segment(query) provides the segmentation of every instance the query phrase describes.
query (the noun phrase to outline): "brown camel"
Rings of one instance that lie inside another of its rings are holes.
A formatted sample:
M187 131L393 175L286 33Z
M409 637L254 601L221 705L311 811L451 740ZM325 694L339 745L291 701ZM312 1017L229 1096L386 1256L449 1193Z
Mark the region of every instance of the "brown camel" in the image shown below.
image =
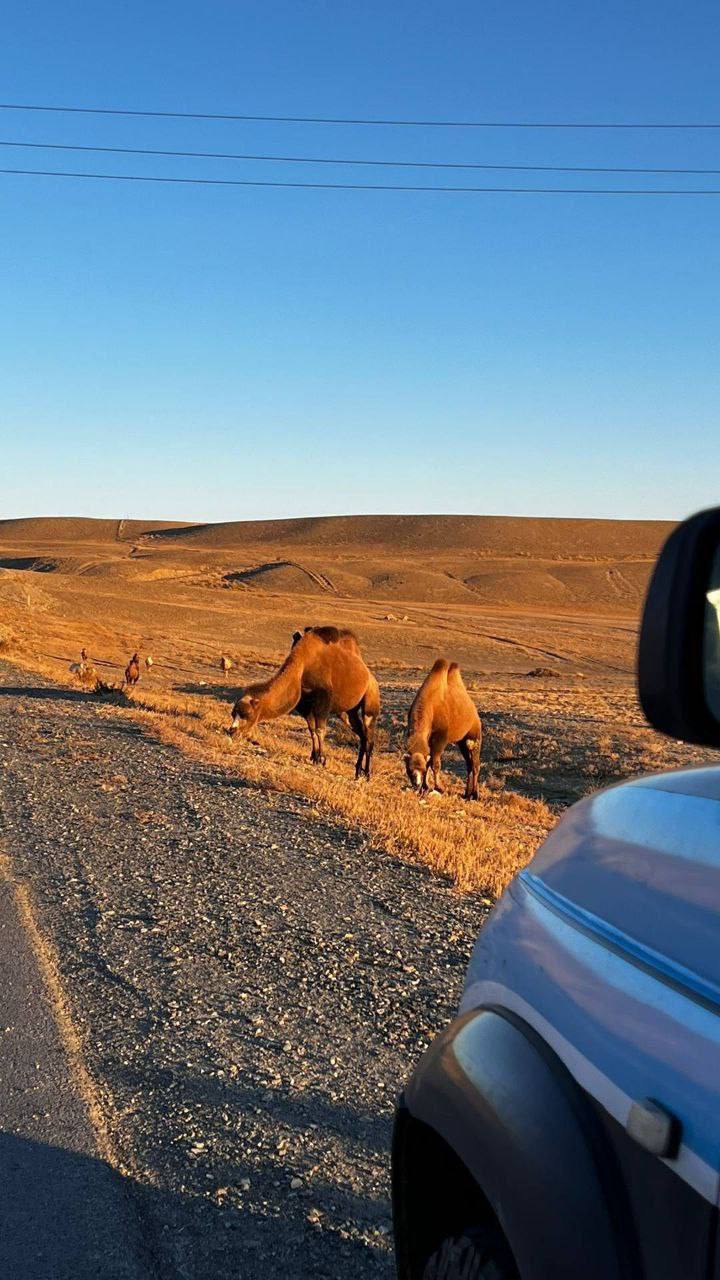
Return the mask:
M139 655L136 651L131 658L125 670L124 682L127 686L132 687L139 681L140 675L140 659Z
M332 627L308 628L298 639L293 638L292 648L277 673L267 681L251 685L240 692L233 707L229 733L248 733L259 721L294 712L305 717L312 740L311 762L325 765L325 737L329 715L346 713L350 727L359 739L359 749L356 764L356 779L363 775L369 779L376 723L380 706L379 688L376 680L363 661L356 637Z
M414 698L408 717L405 762L408 778L413 788L423 794L428 791L428 773L432 770L435 790L443 792L440 781L441 757L447 743L458 745L467 767L465 799L478 799L478 778L482 731L479 715L466 689L458 665L438 658Z

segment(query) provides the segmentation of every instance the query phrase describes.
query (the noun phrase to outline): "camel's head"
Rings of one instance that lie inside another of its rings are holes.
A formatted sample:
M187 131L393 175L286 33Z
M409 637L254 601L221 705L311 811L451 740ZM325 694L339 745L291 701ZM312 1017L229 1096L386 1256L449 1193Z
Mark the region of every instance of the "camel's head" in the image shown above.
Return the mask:
M227 732L230 736L240 733L247 733L257 722L259 715L260 699L259 694L247 689L240 692L232 708L232 720Z
M427 775L430 763L429 758L422 752L405 753L404 760L408 779L412 788L422 795L427 789Z

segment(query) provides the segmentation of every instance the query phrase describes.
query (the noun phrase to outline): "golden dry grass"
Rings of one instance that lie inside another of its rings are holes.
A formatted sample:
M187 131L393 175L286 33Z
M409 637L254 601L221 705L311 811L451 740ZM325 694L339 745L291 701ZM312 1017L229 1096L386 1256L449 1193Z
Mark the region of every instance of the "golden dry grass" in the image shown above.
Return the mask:
M374 775L370 783L354 780L355 749L347 732L345 742L337 740L344 731L338 726L331 745L326 769L309 764L309 741L303 722L289 718L258 727L254 741L229 738L225 732L229 722L228 705L211 696L181 695L140 686L130 692L109 691L108 711L134 719L149 735L197 759L230 769L254 787L287 792L311 802L318 810L335 815L352 828L360 828L396 856L416 859L449 879L462 891L478 890L494 898L532 854L555 820L546 804L511 792L481 787L479 801L465 802L458 779L447 780L449 792L420 801L407 785L400 753L378 750L374 760ZM17 654L10 659L22 667L46 675L56 675L49 664Z
M454 778L446 795L434 795L422 801L408 788L400 753L376 752L372 782L354 781L355 746L348 741L346 746L334 738L326 770L309 764L309 740L302 722L287 720L259 726L255 742L228 738L224 731L228 723L228 708L211 698L179 698L146 690L133 692L131 712L161 739L197 756L235 770L249 782L267 788L283 790L312 801L367 832L394 854L415 857L465 890L481 890L492 896L499 894L555 822L546 804L509 792L481 788L478 802L463 801L459 782Z

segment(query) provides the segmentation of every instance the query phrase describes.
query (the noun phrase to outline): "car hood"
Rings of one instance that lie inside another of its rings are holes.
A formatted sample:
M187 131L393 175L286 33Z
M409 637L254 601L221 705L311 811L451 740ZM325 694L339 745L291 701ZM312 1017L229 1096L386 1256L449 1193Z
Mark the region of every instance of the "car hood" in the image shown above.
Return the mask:
M700 995L720 1002L720 768L701 768L637 779L595 794L571 808L545 842L521 878L524 884L578 923L635 952L639 961L662 967L663 961Z

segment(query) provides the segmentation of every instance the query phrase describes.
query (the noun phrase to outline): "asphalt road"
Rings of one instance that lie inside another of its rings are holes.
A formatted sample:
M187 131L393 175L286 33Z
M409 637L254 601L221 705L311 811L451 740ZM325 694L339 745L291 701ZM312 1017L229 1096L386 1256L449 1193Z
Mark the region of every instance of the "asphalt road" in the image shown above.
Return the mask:
M7 893L1 911L4 992L0 1018L26 1046L0 1072L0 1187L7 1169L24 1161L28 1218L15 1214L15 1246L45 1217L47 1239L61 1232L89 1185L86 1236L107 1232L97 1277L138 1276L216 1280L287 1275L338 1280L392 1275L388 1163L391 1118L396 1093L431 1036L454 1012L469 951L485 910L476 899L461 897L423 869L397 860L299 800L246 786L236 774L198 764L144 736L132 721L84 694L61 690L0 664L0 839L16 880L28 886L42 933L52 943L88 1073L97 1087L107 1125L126 1172L121 1180L96 1154L93 1135L68 1073L37 974ZM0 1273L36 1277L33 1271L0 1266Z
M122 1180L99 1154L97 1139L56 1023L46 983L16 903L14 887L0 867L0 1276L20 1280L95 1280L99 1275L112 1280L150 1280L153 1263L143 1244L134 1205Z

